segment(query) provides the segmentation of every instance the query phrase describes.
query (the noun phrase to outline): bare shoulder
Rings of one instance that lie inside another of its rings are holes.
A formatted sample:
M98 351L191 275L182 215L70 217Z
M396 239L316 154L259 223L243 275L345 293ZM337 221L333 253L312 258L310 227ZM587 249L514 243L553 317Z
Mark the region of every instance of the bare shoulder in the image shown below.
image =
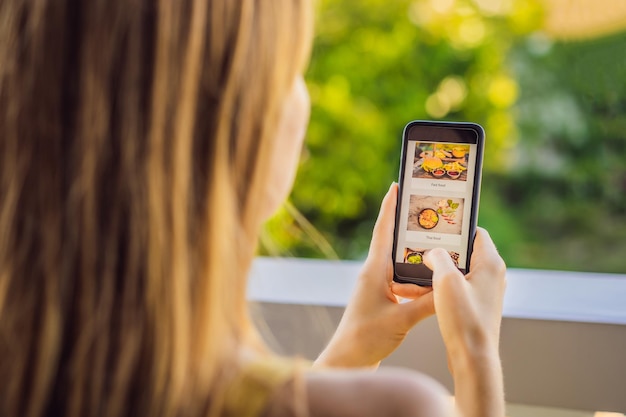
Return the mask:
M376 371L358 370L331 370L310 372L304 375L304 389L300 398L307 404L309 417L357 417L382 417L386 416L403 417L417 417L424 416L435 417L454 416L454 409L448 393L439 383L424 375L406 370L388 368ZM266 417L273 417L294 415L293 407L287 407L286 404L293 404L295 392L293 387L284 387L282 393L277 393L277 397L267 410Z

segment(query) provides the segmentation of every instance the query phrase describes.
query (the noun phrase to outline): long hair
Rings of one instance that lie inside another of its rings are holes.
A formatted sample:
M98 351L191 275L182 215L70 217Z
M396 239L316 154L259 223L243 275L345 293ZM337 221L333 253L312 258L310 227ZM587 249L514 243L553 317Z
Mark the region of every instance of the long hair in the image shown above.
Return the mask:
M304 0L5 0L0 3L0 377L0 414L4 416L69 416L191 415L220 410L220 393L239 366L239 348L258 342L248 316L245 297L246 281L261 221L254 207L264 195L276 130L284 98L308 58L311 33L311 6Z

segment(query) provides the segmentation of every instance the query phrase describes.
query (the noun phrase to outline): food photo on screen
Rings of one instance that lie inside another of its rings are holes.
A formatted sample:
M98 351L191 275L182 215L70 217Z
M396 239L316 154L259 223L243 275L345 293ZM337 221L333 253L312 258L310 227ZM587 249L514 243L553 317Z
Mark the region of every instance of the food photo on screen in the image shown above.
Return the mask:
M460 235L462 226L462 219L464 202L464 198L448 198L437 196L430 196L410 195L409 212L407 230L412 231L431 232Z
M463 181L467 181L467 170L470 145L453 144L448 143L418 142L417 141L415 151L412 177L415 178Z
M404 256L403 258L405 263L414 264L419 264L423 263L423 256L427 249L413 248L405 248L404 252Z
M423 258L426 253L430 249L420 248L408 248L408 247L404 249L403 263L413 264L417 265L423 263ZM448 251L449 255L457 268L459 265L459 261L460 253L453 251Z

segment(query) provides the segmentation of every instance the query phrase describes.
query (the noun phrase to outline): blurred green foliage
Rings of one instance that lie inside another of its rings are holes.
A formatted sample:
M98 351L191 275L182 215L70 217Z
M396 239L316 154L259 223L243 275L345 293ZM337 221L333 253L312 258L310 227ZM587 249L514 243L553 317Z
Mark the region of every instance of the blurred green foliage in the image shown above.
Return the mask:
M626 134L626 32L597 39L573 43L553 43L542 37L530 37L511 52L509 61L523 89L516 106L516 118L520 133L513 169L494 179L489 189L498 195L510 214L508 219L522 225L525 231L511 246L511 263L522 266L587 271L626 272Z
M624 142L624 59L608 73L603 72L610 63L605 61L626 44L624 37L615 37L606 45L597 42L559 45L537 34L542 22L542 9L534 0L499 1L477 0L358 1L320 0L318 12L315 45L307 78L313 105L310 125L301 166L290 200L304 217L287 205L267 225L265 251L308 257L335 256L322 242L326 238L340 258L364 258L380 202L391 182L397 180L402 127L410 120L423 119L474 121L484 125L487 134L479 224L489 229L509 266L626 272L626 262L605 253L610 247L626 249ZM592 55L579 60L581 53ZM604 66L593 67L601 59Z

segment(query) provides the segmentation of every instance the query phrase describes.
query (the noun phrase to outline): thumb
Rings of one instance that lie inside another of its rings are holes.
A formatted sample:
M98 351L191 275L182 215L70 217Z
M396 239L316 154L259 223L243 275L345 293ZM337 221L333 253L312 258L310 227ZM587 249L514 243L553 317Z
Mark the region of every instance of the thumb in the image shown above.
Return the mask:
M392 183L382 202L378 217L374 228L371 242L368 257L380 257L391 258L392 247L393 243L393 236L395 224L395 213L397 202L397 195L398 187L397 183Z

